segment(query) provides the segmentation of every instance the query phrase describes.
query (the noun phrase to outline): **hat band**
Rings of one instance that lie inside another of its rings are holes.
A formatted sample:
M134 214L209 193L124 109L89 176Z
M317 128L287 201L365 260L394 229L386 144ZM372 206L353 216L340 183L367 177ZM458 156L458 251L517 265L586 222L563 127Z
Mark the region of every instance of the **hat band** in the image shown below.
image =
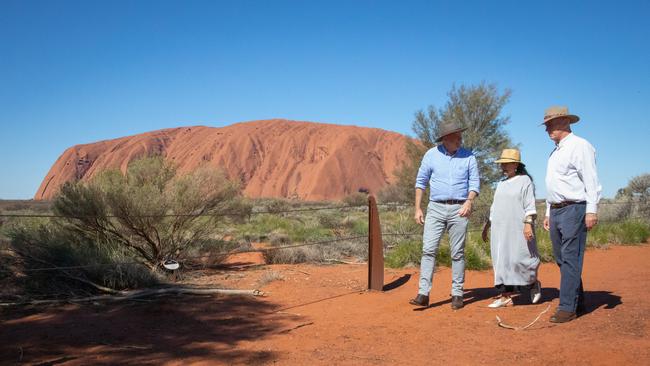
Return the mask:
M562 113L560 114L547 115L543 118L546 119L554 118L556 117L567 116L569 115L565 114Z

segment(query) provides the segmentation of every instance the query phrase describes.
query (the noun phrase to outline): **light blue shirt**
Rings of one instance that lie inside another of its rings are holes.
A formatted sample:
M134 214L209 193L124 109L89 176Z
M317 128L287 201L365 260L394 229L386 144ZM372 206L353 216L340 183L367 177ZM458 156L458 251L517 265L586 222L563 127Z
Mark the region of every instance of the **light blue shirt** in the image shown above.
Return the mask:
M463 148L459 148L454 155L448 155L443 145L441 144L428 150L423 158L417 175L415 187L425 190L427 185L430 187L430 201L449 200L464 200L468 198L469 191L475 191L478 195L480 182L478 169L476 159L472 152Z

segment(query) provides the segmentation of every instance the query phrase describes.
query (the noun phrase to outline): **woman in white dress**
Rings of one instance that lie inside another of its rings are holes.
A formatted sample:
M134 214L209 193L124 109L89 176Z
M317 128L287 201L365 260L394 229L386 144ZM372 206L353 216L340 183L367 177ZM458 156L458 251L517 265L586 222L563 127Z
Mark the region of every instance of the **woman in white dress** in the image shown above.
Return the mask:
M495 286L500 292L500 296L488 307L495 308L512 305L512 296L523 290L529 293L531 303L537 303L541 297L541 284L537 278L537 272L540 262L534 231L534 223L536 216L534 185L520 158L520 152L516 149L505 149L496 163L500 163L505 178L498 183L491 208L489 220L484 226L482 236L483 240L487 241L488 232L491 226L490 240L491 254L494 271Z

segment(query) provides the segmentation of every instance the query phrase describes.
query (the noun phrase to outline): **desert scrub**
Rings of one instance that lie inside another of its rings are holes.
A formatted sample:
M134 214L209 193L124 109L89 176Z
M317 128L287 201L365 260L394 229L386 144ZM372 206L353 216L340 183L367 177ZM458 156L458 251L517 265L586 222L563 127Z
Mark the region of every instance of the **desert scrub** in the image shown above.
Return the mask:
M368 195L364 193L358 192L350 194L342 199L342 203L348 206L367 206L368 204Z
M136 260L120 245L109 240L83 235L69 230L58 221L46 223L26 223L12 227L10 231L11 245L12 249L20 260L20 271L24 271L30 275L22 277L21 284L25 292L41 295L51 295L76 293L84 294L95 289L72 277L82 278L100 285L115 289L127 289L150 286L159 283L163 277L159 272L151 271L146 265ZM64 272L38 269L54 267L81 267L68 269Z
M81 236L91 237L120 246L132 259L145 264L154 271L163 261L173 258L182 259L186 251L211 239L223 226L225 222L238 222L249 215L251 207L241 196L238 185L229 180L223 172L204 166L188 174L176 176L176 166L160 157L152 157L131 161L125 174L118 170L105 170L88 182L79 181L64 183L53 202L53 211L56 215L63 216L66 230Z
M286 264L309 263L327 263L333 261L352 258L357 261L363 261L367 260L367 241L364 237L363 239L349 240L331 242L315 245L307 245L299 247L289 248L271 248L263 251L263 256L267 264Z
M398 242L393 248L386 253L385 262L388 267L394 268L398 268L410 265L419 265L421 260L422 252L422 243L421 239L410 239ZM466 239L465 254L466 269L471 270L483 270L491 268L491 262L488 251L487 254L482 247L469 232ZM442 239L436 255L436 266L451 266L451 255L447 234Z
M554 260L553 250L552 243L550 239L550 234L541 227L536 227L535 233L536 237L536 241L539 255L542 262L553 262Z
M622 222L616 223L607 222L596 225L589 233L587 237L587 246L596 247L611 244L619 244L632 245L646 242L650 236L650 224L639 220L629 219Z
M409 266L416 266L420 264L422 253L422 244L421 240L413 239L411 240L402 240L397 242L392 249L387 252L385 256L385 266L392 268L399 268Z
M334 236L331 230L320 225L317 220L307 214L303 215L280 216L268 214L258 214L253 216L249 222L236 226L237 236L249 241L265 242L270 240L270 236L282 234L288 237L288 242L296 242L315 241Z

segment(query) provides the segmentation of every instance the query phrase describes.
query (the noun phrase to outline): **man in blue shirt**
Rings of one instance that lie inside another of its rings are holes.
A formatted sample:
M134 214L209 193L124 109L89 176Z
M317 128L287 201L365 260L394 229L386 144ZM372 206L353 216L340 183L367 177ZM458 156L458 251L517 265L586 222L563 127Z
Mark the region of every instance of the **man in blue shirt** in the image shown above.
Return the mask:
M451 308L456 310L463 307L463 292L465 269L464 253L466 232L474 198L479 195L479 174L476 159L472 152L461 147L463 127L453 122L445 122L440 127L440 134L436 142L441 143L427 151L422 160L417 176L415 188L415 219L418 224L424 225L423 246L418 295L409 304L428 307L435 263L435 258L441 238L446 228L449 234L452 268ZM427 208L426 220L420 205L423 193L428 184L430 191L430 201Z

